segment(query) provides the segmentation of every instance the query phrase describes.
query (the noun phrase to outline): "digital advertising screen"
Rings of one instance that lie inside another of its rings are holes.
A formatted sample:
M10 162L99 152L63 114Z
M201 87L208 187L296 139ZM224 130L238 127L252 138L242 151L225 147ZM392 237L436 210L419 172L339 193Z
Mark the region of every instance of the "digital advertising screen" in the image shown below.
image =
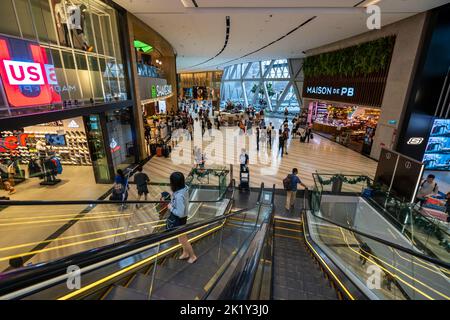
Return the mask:
M433 170L450 171L450 119L436 119L433 125L427 147L426 148L423 161L426 170Z
M50 134L46 134L45 137L47 144L55 146L65 146L66 144L65 137L64 135Z

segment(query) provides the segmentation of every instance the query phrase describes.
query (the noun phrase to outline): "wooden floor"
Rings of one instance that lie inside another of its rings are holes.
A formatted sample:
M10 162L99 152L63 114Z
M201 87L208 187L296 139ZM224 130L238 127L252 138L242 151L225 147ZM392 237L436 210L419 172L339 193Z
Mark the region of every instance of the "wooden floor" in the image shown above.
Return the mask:
M288 144L288 154L281 157L278 153L278 135L274 139L273 149L268 148L267 144L261 143L259 153L256 149L256 137L253 129L252 135L239 135L237 139L241 146L245 146L250 158L250 181L252 186L259 186L263 181L267 187L276 184L277 188L282 188L282 180L295 166L299 171L299 176L306 185L313 186L312 174L316 172L327 173L365 174L371 177L375 175L377 162L354 151L316 134L309 143L300 143L299 139L291 139ZM202 134L197 134L192 141L183 142L175 148L171 156L175 161L161 157L155 157L148 162L144 169L153 181L167 181L171 173L175 171L180 171L187 174L194 165L193 158L189 164L178 164L176 158L184 155L181 151L186 145L190 147L189 151L195 146L202 144L207 159L206 166L227 166L234 164L234 178L239 181L239 156L241 149L237 143L233 152L232 143L225 134L227 127L222 127L221 131L226 139L210 139L207 132L202 139L195 139ZM277 131L281 124L281 119L267 119L266 123L272 121ZM210 151L215 149L215 153Z

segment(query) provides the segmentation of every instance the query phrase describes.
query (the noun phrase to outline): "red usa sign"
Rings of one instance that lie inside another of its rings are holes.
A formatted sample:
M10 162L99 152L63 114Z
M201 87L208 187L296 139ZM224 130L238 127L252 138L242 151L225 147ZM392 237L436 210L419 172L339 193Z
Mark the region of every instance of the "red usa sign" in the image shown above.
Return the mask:
M21 40L0 37L0 74L9 104L14 107L21 107L39 105L46 105L54 103L58 103L62 101L61 97L55 90L53 86L58 85L55 67L50 62L45 49L36 44ZM9 43L16 41L27 42L27 46L13 46L13 48L21 48L12 52ZM24 57L28 57L29 61L20 61L14 59L15 54Z
M57 85L58 83L56 78L55 67L52 65L46 64L42 65L39 63L26 62L18 61L7 60L3 60L4 65L8 81L10 85L45 85L47 79L47 83L53 85Z

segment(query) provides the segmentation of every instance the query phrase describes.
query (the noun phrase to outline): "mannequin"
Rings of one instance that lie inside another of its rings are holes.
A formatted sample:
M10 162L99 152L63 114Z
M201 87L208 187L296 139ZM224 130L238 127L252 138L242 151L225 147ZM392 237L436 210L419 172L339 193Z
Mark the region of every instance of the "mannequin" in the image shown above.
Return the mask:
M93 52L93 47L89 45L87 38L84 33L85 15L87 11L87 7L83 4L81 5L77 5L73 3L69 0L63 0L55 5L55 11L57 23L58 28L64 28L65 41L67 46L70 46L69 31L74 39L74 33L81 39L83 51Z

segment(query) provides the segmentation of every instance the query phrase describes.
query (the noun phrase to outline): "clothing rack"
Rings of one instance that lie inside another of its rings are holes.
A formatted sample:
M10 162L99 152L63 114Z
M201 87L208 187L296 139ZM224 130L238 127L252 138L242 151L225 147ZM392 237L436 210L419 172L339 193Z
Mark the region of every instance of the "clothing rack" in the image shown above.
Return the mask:
M43 170L43 175L44 181L41 182L40 185L56 185L56 184L61 182L62 180L56 178L56 169L47 168L46 163L46 162L50 160L54 155L52 155L48 156L40 157L41 163Z

